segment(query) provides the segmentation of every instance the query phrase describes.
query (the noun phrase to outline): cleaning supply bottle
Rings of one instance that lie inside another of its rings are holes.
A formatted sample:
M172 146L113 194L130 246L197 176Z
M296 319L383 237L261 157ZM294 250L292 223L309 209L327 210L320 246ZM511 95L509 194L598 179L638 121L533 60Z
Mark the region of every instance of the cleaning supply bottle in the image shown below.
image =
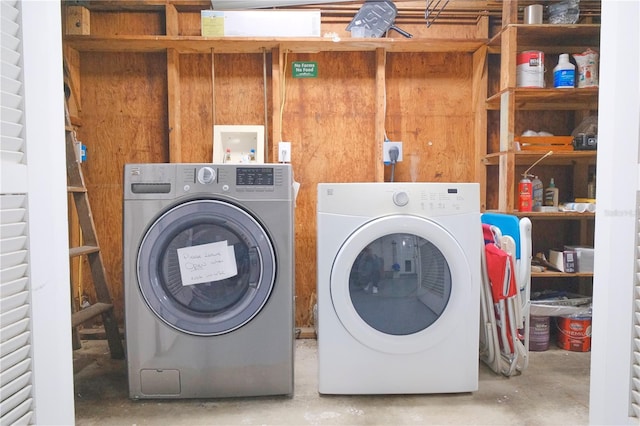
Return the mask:
M558 207L559 190L555 185L554 178L551 178L549 185L544 192L544 206Z
M544 187L543 183L538 176L534 176L532 183L532 207L533 211L542 211L541 207L543 206L544 196Z
M525 173L519 183L518 190L519 197L518 206L518 210L522 212L528 212L532 211L532 182L529 178L527 174Z
M224 158L223 159L223 163L227 163L231 162L231 152L230 148L227 148L225 152Z
M555 88L574 88L575 84L575 66L569 60L569 56L566 52L560 55L558 65L553 69L554 85Z

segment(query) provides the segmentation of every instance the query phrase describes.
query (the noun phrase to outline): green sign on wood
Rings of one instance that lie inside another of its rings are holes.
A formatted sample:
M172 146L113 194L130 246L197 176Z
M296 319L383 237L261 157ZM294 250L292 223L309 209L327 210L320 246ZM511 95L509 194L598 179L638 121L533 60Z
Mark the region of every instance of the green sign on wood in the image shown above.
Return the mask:
M292 76L295 78L317 78L318 72L317 62L309 61L294 61L292 64Z

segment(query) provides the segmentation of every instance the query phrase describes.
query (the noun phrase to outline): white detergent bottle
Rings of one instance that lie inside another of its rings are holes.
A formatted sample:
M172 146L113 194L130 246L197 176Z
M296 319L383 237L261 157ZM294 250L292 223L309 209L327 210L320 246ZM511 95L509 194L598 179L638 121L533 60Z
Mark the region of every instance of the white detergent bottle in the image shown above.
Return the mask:
M541 211L543 206L544 198L544 187L543 183L538 176L534 176L532 183L532 211Z
M569 56L566 52L560 55L558 65L554 68L553 72L554 80L554 88L574 88L575 84L575 65L569 61Z

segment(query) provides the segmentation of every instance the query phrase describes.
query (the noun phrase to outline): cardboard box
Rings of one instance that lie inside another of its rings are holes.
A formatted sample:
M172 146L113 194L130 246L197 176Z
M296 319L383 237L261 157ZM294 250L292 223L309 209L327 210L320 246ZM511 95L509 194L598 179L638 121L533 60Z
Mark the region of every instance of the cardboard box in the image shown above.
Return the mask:
M586 246L564 246L565 250L571 250L577 252L577 271L584 273L592 273L594 270L594 248Z
M571 273L577 272L578 264L578 260L576 251L572 250L555 250L551 249L549 253L549 263L553 265L557 269L562 272Z
M202 10L201 15L201 36L216 37L226 36L237 37L320 37L321 31L320 10L246 10L232 11Z

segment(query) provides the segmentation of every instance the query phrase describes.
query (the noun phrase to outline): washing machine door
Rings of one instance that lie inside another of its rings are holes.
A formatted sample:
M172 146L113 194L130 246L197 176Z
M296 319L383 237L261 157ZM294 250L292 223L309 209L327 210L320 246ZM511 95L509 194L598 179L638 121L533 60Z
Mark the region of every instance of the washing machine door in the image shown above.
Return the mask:
M354 338L370 348L389 353L412 353L424 350L437 344L460 327L474 291L471 281L472 277L468 262L461 247L450 232L431 220L413 216L392 215L373 220L360 227L346 239L335 258L332 266L330 287L333 306L342 324Z
M258 314L272 292L276 271L275 255L273 246L266 231L250 213L230 203L218 200L201 199L187 202L173 207L157 218L147 230L138 251L137 271L140 290L150 309L169 326L189 334L207 336L223 334L242 327Z

